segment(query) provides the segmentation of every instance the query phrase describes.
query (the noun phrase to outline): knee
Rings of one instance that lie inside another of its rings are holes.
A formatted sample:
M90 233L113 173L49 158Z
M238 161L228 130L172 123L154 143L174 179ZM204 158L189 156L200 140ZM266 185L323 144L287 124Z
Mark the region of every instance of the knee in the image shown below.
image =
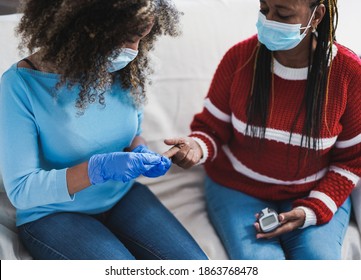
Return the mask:
M312 245L310 246L306 246L294 254L290 256L290 259L299 260L337 260L341 259L341 250L340 246L334 245L335 246L328 245L330 246L320 246Z
M313 236L304 236L298 240L296 244L291 244L291 246L286 246L287 250L287 258L297 260L337 260L341 259L341 246L337 240L332 239L325 236L321 239Z
M227 249L228 254L231 260L281 260L285 259L285 257L281 246L277 246L276 244L260 244L255 246L251 244L243 246L239 246Z

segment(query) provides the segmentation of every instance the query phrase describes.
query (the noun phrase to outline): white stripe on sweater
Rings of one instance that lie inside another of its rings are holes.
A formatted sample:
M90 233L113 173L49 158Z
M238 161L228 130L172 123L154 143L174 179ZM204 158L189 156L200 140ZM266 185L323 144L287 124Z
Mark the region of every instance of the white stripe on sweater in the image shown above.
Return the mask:
M302 134L292 133L292 138L290 139L291 134L287 131L280 130L269 128L267 128L265 134L265 139L274 141L295 146L301 146ZM240 133L246 136L246 128L247 124L235 117L235 115L232 115L232 123L235 129ZM320 138L320 143L317 148L321 150L327 149L331 147L335 144L337 137L333 137L331 138ZM302 148L306 146L305 139L305 135L303 138ZM253 127L258 131L261 127ZM313 137L309 140L313 143Z
M223 112L219 109L211 102L209 98L206 98L204 102L204 106L213 116L222 121L229 123L231 122L231 116Z
M349 180L355 185L359 182L360 178L360 177L353 173L347 170L343 169L339 167L334 166L330 166L330 168L329 170L339 174L340 175L347 178Z
M329 196L322 192L318 191L311 191L309 196L310 198L314 198L318 199L324 203L330 210L333 214L337 211L337 206L336 204Z
M329 169L325 168L316 173L312 175L298 180L292 181L286 181L270 177L259 173L249 168L239 161L233 154L230 150L228 146L222 146L222 148L225 153L232 164L233 168L238 172L245 176L257 181L271 184L288 185L293 185L304 184L317 181L323 177L324 177L328 170Z
M360 134L355 137L349 140L341 141L337 141L336 143L336 147L341 149L344 148L348 148L357 145L361 143L361 134Z

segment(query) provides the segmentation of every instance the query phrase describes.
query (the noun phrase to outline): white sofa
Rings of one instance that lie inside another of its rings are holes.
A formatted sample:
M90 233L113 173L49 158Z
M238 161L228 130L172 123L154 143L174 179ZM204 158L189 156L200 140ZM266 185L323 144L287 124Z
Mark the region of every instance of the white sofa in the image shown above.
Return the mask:
M189 131L189 125L194 114L201 110L203 103L203 99L206 94L213 74L219 61L227 49L237 42L243 40L256 32L255 24L257 17L259 0L175 0L176 6L185 13L182 19L183 36L175 39L164 38L159 41L153 54L153 60L156 73L152 78L153 84L148 88L149 100L145 110L144 133L150 147L159 152L164 152L168 147L163 144L163 139L168 137L188 135ZM174 165L166 175L157 179L141 178L142 182L147 184L184 225L191 233L211 259L227 259L227 255L216 233L208 220L203 194L203 185L204 173L201 166L186 171ZM15 225L15 213L4 192L0 190L0 259L27 259L31 258L21 245L17 237ZM361 187L357 187L353 193L354 216L348 229L342 252L344 259L361 259L361 208ZM20 17L16 16L0 17L0 75L11 64L19 58L16 48L17 41L13 33L13 29ZM356 23L357 12L361 8L359 0L340 0L340 11L339 40L361 55L361 41L353 36L350 19L354 18ZM358 227L354 217L358 218ZM343 6L345 1L349 6Z

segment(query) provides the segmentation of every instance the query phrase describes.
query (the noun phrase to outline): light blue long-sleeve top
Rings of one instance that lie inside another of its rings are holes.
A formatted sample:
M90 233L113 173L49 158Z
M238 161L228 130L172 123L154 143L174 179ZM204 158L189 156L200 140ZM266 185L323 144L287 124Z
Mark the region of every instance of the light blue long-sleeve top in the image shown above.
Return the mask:
M78 115L79 111L75 106L79 91L77 86L69 89L65 86L55 92L54 88L61 77L57 74L47 73L25 68L18 68L16 64L3 74L0 84L0 167L6 191L10 200L17 210L17 226L40 218L53 213L67 211L94 214L108 210L125 195L134 182L123 183L113 181L91 186L73 195L68 194L66 178L66 170L70 167L86 161L94 154L120 151L129 146L135 136L141 133L142 110L135 108L131 100L129 92L121 88L120 83L115 83L105 94L106 107L102 106L97 102L88 106L83 115Z

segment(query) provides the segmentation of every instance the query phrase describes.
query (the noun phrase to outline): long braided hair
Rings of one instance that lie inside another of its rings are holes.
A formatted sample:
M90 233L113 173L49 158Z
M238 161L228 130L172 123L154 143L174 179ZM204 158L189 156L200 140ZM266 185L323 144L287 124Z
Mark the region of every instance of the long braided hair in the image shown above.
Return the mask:
M301 145L313 150L317 150L319 140L321 132L322 122L325 121L327 127L327 116L325 108L327 107L328 99L328 91L329 81L332 65L332 47L335 40L335 33L337 26L338 13L337 6L337 0L315 0L310 5L310 9L315 9L318 5L324 4L326 8L326 12L324 17L313 34L317 34L317 46L314 52L312 52L312 39L310 45L310 52L306 90L303 103L300 107L292 126L290 140L303 105L306 109L304 126L302 133ZM259 44L255 53L255 61L252 87L248 102L247 121L247 133L252 136L265 137L267 122L271 113L269 108L273 95L273 74L271 70L273 61L273 53L262 44Z

